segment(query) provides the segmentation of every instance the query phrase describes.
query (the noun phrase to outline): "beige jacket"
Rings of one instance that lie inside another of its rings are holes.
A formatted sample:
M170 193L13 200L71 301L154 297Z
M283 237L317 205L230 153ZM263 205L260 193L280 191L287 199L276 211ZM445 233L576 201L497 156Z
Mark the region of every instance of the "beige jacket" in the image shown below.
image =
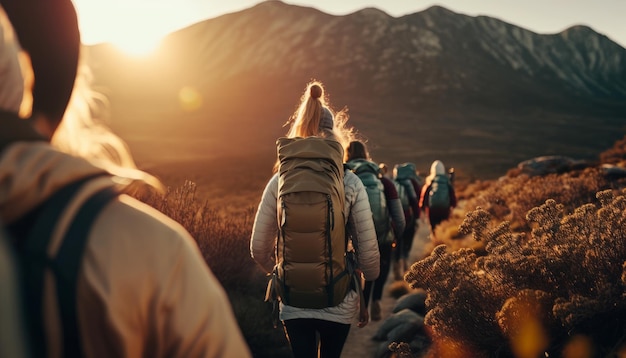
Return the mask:
M85 252L78 284L78 303L79 325L85 356L90 357L249 357L250 353L240 331L225 292L211 272L202 257L195 242L183 227L159 212L125 194L107 205L94 222ZM58 152L44 142L26 143L11 144L0 156L0 221L9 224L43 202L56 190L76 179L103 171L87 161ZM101 188L119 184L116 176L91 180L76 196L53 233L49 253L53 256L59 246L59 241L73 214L85 199ZM45 287L44 314L49 351L52 357L59 357L60 332L53 279L48 275Z

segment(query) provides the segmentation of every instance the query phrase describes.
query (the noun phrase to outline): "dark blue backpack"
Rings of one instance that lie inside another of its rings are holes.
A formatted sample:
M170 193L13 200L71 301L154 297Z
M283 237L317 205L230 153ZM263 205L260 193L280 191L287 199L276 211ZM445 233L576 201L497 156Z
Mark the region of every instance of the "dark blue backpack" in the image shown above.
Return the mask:
M434 176L429 192L428 205L431 208L450 208L450 182L448 176L444 174Z

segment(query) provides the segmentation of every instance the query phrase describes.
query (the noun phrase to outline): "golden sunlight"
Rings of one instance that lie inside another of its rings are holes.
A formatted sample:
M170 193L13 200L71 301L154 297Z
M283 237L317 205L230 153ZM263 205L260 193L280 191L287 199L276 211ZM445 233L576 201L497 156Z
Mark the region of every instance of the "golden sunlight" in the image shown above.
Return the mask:
M154 53L160 44L161 40L160 38L151 38L151 36L147 36L140 34L129 34L127 36L112 40L112 44L121 51L126 54L135 57L145 57Z
M110 43L126 54L132 56L146 56L152 54L158 47L163 37L172 31L171 25L167 20L172 20L168 15L166 7L143 0L128 0L122 1L100 2L81 0L73 0L77 10L82 41L89 45L104 42Z
M179 98L181 106L184 110L190 112L194 111L198 109L202 106L202 97L200 93L195 89L191 87L186 86L181 89L179 93Z

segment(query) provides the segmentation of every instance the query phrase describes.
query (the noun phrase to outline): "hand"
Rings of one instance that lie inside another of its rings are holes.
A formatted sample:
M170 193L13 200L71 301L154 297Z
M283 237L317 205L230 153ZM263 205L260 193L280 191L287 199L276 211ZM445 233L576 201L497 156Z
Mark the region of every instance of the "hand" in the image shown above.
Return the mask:
M366 307L362 304L360 305L359 316L359 321L357 324L357 328L362 328L366 326L369 322L369 313L367 307Z
M359 298L360 296L359 305L359 321L357 325L358 328L362 328L366 326L369 322L369 314L367 306L366 307L362 289L364 284L362 272L358 267L355 271L355 275L359 278L359 282L357 283L359 286Z

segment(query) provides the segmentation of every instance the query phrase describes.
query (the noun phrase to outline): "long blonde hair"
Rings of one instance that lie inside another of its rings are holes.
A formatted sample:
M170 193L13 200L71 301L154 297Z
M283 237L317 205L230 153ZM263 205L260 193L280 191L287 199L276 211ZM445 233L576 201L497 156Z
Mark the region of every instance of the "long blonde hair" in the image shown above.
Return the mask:
M356 136L354 129L346 126L348 118L347 109L345 108L338 112L334 112L330 106L323 85L320 81L314 80L307 84L305 91L301 97L299 106L285 125L292 124L286 137L332 136L343 145L344 149ZM323 120L324 112L330 113L330 121L332 121L332 130L328 131L319 127L326 124Z
M51 140L51 144L57 148L67 153L85 158L102 168L119 177L146 183L160 191L164 189L160 181L151 175L138 169L127 144L111 130L106 120L109 114L108 109L108 101L103 95L91 89L91 81L92 77L90 69L85 65L79 65L79 71L71 97L64 115ZM141 185L134 184L132 190L138 189Z
M108 103L105 97L90 89L91 74L88 66L80 66L78 76L67 109L61 122L51 139L51 143L56 147L68 153L108 163L115 166L130 168L137 168L126 144L116 135L111 131L106 122Z

